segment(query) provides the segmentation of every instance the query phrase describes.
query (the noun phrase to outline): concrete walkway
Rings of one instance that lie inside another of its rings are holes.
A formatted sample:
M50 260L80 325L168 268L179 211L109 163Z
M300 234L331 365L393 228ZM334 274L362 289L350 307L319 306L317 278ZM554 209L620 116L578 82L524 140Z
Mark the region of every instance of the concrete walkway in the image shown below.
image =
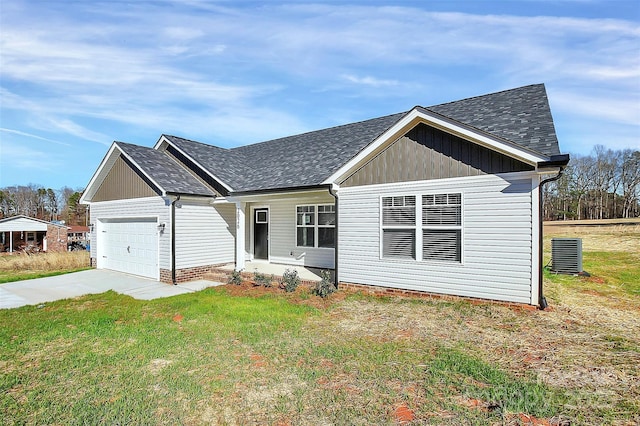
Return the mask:
M29 305L33 305L90 294L98 294L111 290L141 300L148 300L199 291L205 288L220 285L221 283L203 280L173 285L109 270L90 269L85 271L50 277L0 284L0 309L14 308Z

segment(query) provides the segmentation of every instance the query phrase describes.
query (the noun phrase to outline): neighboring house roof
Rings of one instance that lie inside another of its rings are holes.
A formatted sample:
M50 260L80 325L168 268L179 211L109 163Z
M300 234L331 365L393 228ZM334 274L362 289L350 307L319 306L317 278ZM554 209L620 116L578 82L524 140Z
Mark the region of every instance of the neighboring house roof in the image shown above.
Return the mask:
M169 135L163 135L153 149L120 142L115 143L141 170L144 175L166 193L205 195L215 195L200 174L199 179L183 165L185 159L199 168L230 192L245 192L318 186L340 173L349 164L358 161L364 151L372 149L382 136L390 138L390 132L412 117L416 111L440 116L480 135L487 135L509 143L523 152L533 153L534 162L548 160L559 153L558 143L544 85L538 84L428 107L416 107L409 111L259 143L228 149ZM165 150L167 144L185 158L173 159L171 153Z
M31 217L24 215L17 215L0 219L0 232L17 231L46 231L48 225L50 225L62 228L68 228L64 225L58 224Z
M67 226L68 230L68 232L75 233L79 233L83 232L87 233L89 232L89 228L88 226L74 225L69 225L71 226Z

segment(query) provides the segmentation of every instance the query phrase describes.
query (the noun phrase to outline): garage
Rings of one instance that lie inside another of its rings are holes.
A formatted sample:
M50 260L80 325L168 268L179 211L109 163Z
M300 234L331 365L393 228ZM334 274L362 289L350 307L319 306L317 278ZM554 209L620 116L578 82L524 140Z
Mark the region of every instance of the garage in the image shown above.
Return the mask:
M128 218L102 219L98 220L97 239L97 268L109 269L159 280L158 255L158 241L157 218L149 217L147 218Z

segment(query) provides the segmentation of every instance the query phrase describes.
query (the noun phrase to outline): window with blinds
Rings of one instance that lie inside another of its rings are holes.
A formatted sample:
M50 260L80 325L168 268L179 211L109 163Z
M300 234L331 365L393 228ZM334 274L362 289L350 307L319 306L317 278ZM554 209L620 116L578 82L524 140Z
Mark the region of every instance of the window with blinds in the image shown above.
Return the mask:
M418 197L414 195L382 197L381 204L381 221L382 243L381 253L383 258L389 258L461 262L462 246L462 197L460 193L452 194L430 194L421 196L421 205L416 205Z
M416 259L416 196L394 196L394 197L382 197L382 256L388 258L395 258Z
M462 221L461 194L435 194L422 196L422 256L423 260L433 260L461 262L461 234Z

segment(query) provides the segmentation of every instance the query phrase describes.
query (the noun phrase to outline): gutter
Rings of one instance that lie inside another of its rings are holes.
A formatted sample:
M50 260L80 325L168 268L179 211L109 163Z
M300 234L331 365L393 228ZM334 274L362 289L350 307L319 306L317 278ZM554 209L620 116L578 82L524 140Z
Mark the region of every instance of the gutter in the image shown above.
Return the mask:
M339 260L338 251L338 228L339 224L338 220L339 202L337 193L335 189L334 191L333 185L328 188L329 193L335 198L335 225L334 254L334 284L336 289L338 289L339 280L338 277L338 258Z
M180 199L181 195L177 195L175 199L171 204L171 268L172 284L177 286L176 277L176 236L175 238L176 224L175 216L176 210L176 204Z
M538 253L539 259L538 283L539 287L538 292L538 305L540 310L544 310L548 305L543 292L543 211L543 188L545 184L558 180L562 177L564 169L568 163L570 158L568 154L551 156L550 161L538 163L538 168L555 166L559 167L559 169L556 176L541 181L538 188L539 188L539 249Z
M328 189L330 192L333 184L322 184L318 185L314 185L298 186L286 187L263 189L243 191L235 191L229 193L229 197L241 196L256 195L260 195L273 193L296 192L302 192L312 190L317 190Z

